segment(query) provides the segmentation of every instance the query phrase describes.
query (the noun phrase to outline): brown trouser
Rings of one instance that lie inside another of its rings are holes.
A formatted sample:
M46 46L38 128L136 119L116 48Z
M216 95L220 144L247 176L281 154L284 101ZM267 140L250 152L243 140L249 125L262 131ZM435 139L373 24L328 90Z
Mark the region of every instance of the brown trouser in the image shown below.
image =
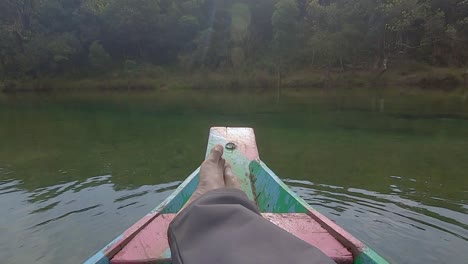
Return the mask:
M261 264L284 263L336 263L318 249L299 239L261 217L255 204L251 202L243 192L236 189L224 188L209 191L194 201L177 216L169 226L168 234L173 263L178 264L214 264L218 263L227 264L235 264L250 263Z

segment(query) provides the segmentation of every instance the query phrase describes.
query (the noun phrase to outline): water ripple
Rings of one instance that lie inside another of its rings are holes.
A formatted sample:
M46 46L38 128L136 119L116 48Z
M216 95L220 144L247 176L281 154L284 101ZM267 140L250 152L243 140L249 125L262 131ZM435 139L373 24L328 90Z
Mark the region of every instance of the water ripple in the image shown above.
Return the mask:
M120 209L122 209L129 206L134 205L139 203L137 202L132 202L128 204L127 204L117 207L118 211Z
M47 205L43 207L37 209L30 212L30 214L33 214L45 211L50 210L57 206L57 205L61 203L58 201L56 202L54 202Z
M80 253L74 254L83 258L91 254L155 207L161 202L179 185L180 181L141 186L130 189L123 189L114 185L111 175L93 177L80 181L71 181L27 191L23 190L21 181L13 180L1 180L0 185L1 197L0 206L6 210L5 217L0 218L0 228L2 232L1 251L19 255L28 250L27 262L34 262L38 258L40 263L58 263L77 249L81 249ZM404 254L401 250L407 248L411 249L413 255L423 256L420 263L441 262L434 250L441 250L445 252L442 256L454 256L457 261L457 252L463 252L467 246L468 231L466 212L467 206L464 202L440 198L435 195L427 195L425 200L414 199L420 194L393 181L388 184L388 193L288 179L286 183L307 202L358 238L376 249L386 248L385 255L390 260L397 255L395 263L403 262ZM56 248L62 249L51 256L49 251ZM401 245L397 247L388 247L388 243ZM7 253L0 253L0 255L8 259ZM402 176L397 181L407 181ZM395 192L391 189L398 189L402 192Z
M71 211L59 216L39 223L29 228L31 229L56 221L66 217L70 215L88 211L89 210L103 206L98 204L99 205L96 205L84 208L77 210Z
M429 205L423 201L409 199L421 193L414 193L410 196L396 184L389 185L390 193L383 193L355 188L344 188L340 186L333 186L303 181L285 179L285 182L308 203L347 229L356 236L365 242L370 241L378 248L391 241L395 243L401 243L402 239L412 240L420 239L411 246L416 251L424 252L428 257L435 254L429 248L442 247L448 252L457 248L462 248L464 243L468 242L468 218L466 212L466 205L449 200L433 197L429 198L440 206ZM441 246L440 239L453 242L459 238L458 246ZM392 178L404 181L404 177L394 176ZM458 205L459 210L452 210L453 206L447 204ZM387 241L379 245L382 239Z

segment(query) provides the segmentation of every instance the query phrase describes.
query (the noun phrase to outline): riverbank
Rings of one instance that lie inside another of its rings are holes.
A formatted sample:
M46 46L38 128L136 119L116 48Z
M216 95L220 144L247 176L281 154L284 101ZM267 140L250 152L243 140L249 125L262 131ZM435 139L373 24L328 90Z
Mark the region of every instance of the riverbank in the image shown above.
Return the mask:
M48 92L55 91L59 92L100 91L116 91L187 90L254 90L259 91L276 90L278 86L278 80L277 75L271 72L261 70L241 71L215 71L201 70L189 73L185 71L166 69L159 67L146 67L142 69L137 69L132 72L124 71L116 71L112 73L89 77L78 77L66 76L7 80L0 83L0 90L6 93L27 92ZM418 67L410 66L404 66L384 72L357 70L349 70L303 69L284 74L281 83L282 88L299 90L308 89L331 89L335 88L360 87L366 88L373 87L418 87L424 89L449 91L468 86L468 76L463 68L438 68L418 65Z

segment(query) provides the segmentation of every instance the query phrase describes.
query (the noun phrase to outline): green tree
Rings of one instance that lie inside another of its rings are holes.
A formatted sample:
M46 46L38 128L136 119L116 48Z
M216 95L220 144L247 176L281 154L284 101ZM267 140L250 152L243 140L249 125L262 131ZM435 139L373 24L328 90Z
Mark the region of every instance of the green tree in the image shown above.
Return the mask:
M206 67L213 70L221 68L240 76L242 69L249 67L274 68L280 88L284 74L295 68L310 67L347 70L352 69L374 70L380 75L390 66L396 68L398 61L413 60L431 65L446 66L466 66L468 62L468 0L259 0L253 1L237 0L4 0L0 2L0 73L3 77L16 78L28 76L89 73L90 64L100 68L104 61L111 60L123 68L127 59L138 64L169 65L183 65L191 70Z
M89 53L88 57L89 63L93 69L99 71L99 72L103 72L107 70L111 63L111 60L110 56L100 43L99 41L95 41L90 45L89 49Z
M283 75L296 52L297 44L297 21L299 14L299 12L296 1L292 0L279 0L276 4L271 18L273 31L273 49L277 74L277 101L279 102L281 97L282 83Z
M106 46L113 47L109 50L115 57L128 58L157 59L158 54L157 49L161 44L162 38L160 37L161 31L160 25L161 21L161 9L159 5L159 1L149 0L122 0L118 1L113 1L106 9L104 13L104 20L107 33Z

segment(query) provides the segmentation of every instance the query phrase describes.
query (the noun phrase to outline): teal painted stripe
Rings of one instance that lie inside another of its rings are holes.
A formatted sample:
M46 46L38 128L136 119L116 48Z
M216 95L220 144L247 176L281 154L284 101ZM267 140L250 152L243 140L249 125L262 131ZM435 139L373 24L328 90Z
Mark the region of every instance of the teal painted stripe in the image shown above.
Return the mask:
M181 209L191 196L195 190L198 184L199 178L199 167L167 198L166 200L153 210L153 212L157 211L161 211L162 214L167 213L177 213Z
M354 260L354 264L388 264L388 262L372 249L366 246L363 250Z
M87 264L109 264L110 262L109 258L104 254L105 250L113 245L118 242L118 241L123 239L123 235L120 235L117 237L108 244L102 249L90 258L84 262L82 263Z
M90 258L83 263L85 264L108 264L110 263L108 258L100 251L101 252L98 252Z
M162 253L161 258L166 259L171 259L171 252L170 248L168 248Z

